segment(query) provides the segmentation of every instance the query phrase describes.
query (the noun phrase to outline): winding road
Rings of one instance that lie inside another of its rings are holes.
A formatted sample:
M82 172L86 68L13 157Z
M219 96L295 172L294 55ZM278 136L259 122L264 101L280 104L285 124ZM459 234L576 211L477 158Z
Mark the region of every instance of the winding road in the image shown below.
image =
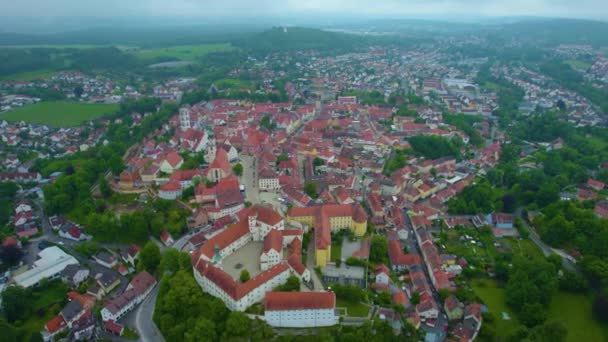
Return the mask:
M522 216L522 207L518 207L514 213L515 217L519 218L523 225L526 230L528 231L530 240L539 247L545 256L546 258L552 254L556 254L562 258L562 265L567 269L571 271L578 272L578 270L573 262L569 260L566 253L560 250L554 249L543 242L535 231Z
M158 328L153 320L153 315L158 294L159 289L159 285L156 285L144 301L137 308L135 316L135 324L141 340L144 342L163 342L165 340Z

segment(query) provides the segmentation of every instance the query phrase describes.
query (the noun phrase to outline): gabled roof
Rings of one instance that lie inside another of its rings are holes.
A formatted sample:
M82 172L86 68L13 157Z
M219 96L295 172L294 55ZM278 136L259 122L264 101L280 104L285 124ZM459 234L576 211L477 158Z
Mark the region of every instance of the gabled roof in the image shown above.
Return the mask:
M299 310L331 309L335 309L336 301L335 294L332 292L267 292L264 300L265 311L276 311Z
M175 168L176 167L183 161L182 157L176 152L174 151L170 151L164 158L171 166Z
M231 165L228 159L228 157L227 152L223 149L217 149L215 158L211 164L209 165L208 169L220 169L224 171L225 173L229 174L231 171Z
M274 250L280 253L281 253L282 249L282 235L280 231L276 229L271 229L269 233L265 236L263 246L263 252L266 253L270 251L270 250Z

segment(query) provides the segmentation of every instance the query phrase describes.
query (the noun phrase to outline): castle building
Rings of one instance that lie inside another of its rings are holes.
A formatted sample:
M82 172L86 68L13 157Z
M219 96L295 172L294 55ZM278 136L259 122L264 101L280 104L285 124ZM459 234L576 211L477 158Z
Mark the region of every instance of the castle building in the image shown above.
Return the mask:
M288 211L288 220L294 220L301 223L305 223L314 230L315 254L315 258L316 266L323 267L330 261L331 253L331 232L337 231L345 229L349 229L357 236L362 236L366 233L367 227L367 215L362 207L358 204L327 204L301 208L295 206Z

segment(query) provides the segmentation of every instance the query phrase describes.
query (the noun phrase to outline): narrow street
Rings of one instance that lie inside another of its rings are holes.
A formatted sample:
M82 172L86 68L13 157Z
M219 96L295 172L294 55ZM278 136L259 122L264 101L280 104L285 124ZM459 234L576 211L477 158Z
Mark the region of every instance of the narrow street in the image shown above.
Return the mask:
M552 254L556 254L562 258L562 265L567 269L575 272L579 272L578 268L575 265L568 257L566 253L560 250L554 249L544 243L536 232L528 223L522 216L522 207L518 207L514 213L515 217L520 218L521 221L524 227L529 233L529 239L540 248L544 255L547 257Z

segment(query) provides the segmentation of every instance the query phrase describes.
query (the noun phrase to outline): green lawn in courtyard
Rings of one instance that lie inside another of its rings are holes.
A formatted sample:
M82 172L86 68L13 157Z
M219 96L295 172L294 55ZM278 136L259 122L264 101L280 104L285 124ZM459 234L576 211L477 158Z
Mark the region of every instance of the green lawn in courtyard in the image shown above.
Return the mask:
M368 315L369 311L369 307L361 303L353 302L348 301L340 299L337 299L336 306L337 307L343 307L347 309L347 314L348 316L357 317L365 317Z

